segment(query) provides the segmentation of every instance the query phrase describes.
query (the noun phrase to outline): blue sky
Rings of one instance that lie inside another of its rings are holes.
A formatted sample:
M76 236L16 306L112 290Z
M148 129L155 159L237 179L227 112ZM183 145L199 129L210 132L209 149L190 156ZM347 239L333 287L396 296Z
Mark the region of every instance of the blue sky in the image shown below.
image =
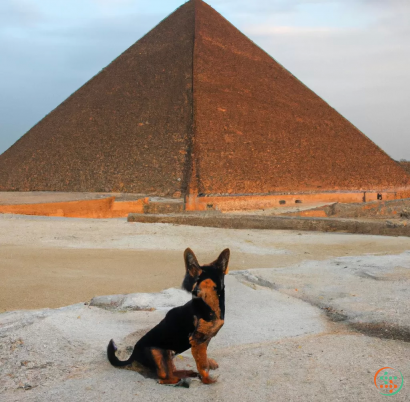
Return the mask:
M355 125L393 157L410 159L410 45L410 1L403 0L208 0L211 5ZM179 6L182 0L0 0L0 154L4 151L35 124L78 88Z

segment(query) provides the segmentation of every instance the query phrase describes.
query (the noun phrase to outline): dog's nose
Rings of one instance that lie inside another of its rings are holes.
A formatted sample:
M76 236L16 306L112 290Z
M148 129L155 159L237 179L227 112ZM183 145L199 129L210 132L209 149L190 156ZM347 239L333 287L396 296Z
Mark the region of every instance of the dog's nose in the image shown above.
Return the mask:
M197 297L198 295L198 289L199 288L195 287L192 292L193 295Z

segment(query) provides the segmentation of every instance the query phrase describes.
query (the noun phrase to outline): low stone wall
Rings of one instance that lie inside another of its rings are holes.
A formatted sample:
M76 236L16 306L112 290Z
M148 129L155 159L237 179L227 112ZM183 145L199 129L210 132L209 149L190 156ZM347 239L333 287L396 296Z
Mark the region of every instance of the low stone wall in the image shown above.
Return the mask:
M403 214L407 215L408 211L410 211L410 198L405 199L388 201L379 201L367 203L355 204L344 204L338 203L326 206L316 208L311 210L287 213L283 215L289 216L310 217L327 217L350 218L369 218L374 219L399 218Z
M151 200L147 197L132 201L116 201L116 197L107 197L109 198L88 200L60 202L56 202L29 204L0 205L0 213L29 215L48 216L70 217L79 218L114 218L127 217L129 213L146 214L154 214L163 213L167 214L184 212L184 204L182 200L172 200L168 199L156 200Z
M148 201L144 204L143 213L148 214L162 214L179 213L184 211L184 203L179 200L169 200L167 201L162 201L158 202L152 201Z
M320 203L324 202L333 203L357 203L370 202L380 200L384 201L401 199L410 197L410 188L402 188L402 189L379 191L334 192L312 193L286 194L258 195L198 196L194 194L187 197L186 211L201 211L218 210L223 212L267 209L271 208L295 206L305 203Z
M338 199L343 202L310 210L284 214L288 216L319 217L328 217L333 216L350 218L371 217L399 217L402 210L410 208L410 199L394 199L404 197L405 193L381 193L382 199L393 199L389 201L363 203L364 193L346 193L283 195L267 196L217 197L195 197L195 205L191 204L192 198L185 205L182 199L151 199L147 197L131 201L116 201L115 197L100 199L44 203L0 205L0 213L83 218L112 218L127 217L129 213L142 214L176 214L183 213L186 206L186 213L199 212L204 213L214 211L223 212L265 209L275 207L296 207L304 203L324 201L331 203Z
M122 202L115 202L115 196L103 199L89 200L62 202L30 204L8 205L0 205L0 213L7 214L13 214L60 217L83 218L108 218L127 217L130 212L139 213L143 213L144 204L147 202L145 198L136 201Z
M236 229L258 229L281 230L310 231L335 232L391 236L410 236L410 222L405 221L401 222L377 221L361 221L350 219L324 218L281 217L275 216L245 215L214 213L190 213L166 215L159 215L131 214L128 217L128 222L152 223L165 223L196 226Z

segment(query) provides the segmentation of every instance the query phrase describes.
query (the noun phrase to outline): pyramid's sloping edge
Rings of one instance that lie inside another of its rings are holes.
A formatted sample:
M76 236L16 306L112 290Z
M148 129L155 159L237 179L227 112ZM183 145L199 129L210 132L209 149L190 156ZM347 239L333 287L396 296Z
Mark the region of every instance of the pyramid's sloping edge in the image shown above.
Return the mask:
M361 132L312 91L303 84L208 5L199 1L196 10L194 62L194 117L195 179L190 187L203 194L267 194L281 192L311 192L394 189L410 186L410 178L400 166Z
M157 195L177 195L186 191L192 129L192 55L194 43L194 3L186 3L89 81L35 126L0 157L0 190L39 191L115 191Z

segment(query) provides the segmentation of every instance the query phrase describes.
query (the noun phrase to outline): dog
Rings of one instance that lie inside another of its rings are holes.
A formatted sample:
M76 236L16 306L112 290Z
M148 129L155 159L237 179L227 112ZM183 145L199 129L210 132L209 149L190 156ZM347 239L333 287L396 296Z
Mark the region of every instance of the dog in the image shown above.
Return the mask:
M137 342L129 359L125 361L119 360L116 355L117 347L112 339L107 348L107 357L112 365L118 367L130 365L134 362L154 372L159 380L159 384L178 384L182 379L199 376L203 384L211 384L217 380L209 375L209 370L218 368L217 362L207 357L207 348L211 339L217 334L224 324L225 308L225 291L224 278L229 270L228 266L230 255L230 249L225 249L214 262L201 266L192 250L188 248L184 253L186 273L181 287L192 294L192 300L182 306L171 309L160 323L152 329ZM179 354L190 349L195 360L198 373L190 370L177 371L173 361L174 356Z

